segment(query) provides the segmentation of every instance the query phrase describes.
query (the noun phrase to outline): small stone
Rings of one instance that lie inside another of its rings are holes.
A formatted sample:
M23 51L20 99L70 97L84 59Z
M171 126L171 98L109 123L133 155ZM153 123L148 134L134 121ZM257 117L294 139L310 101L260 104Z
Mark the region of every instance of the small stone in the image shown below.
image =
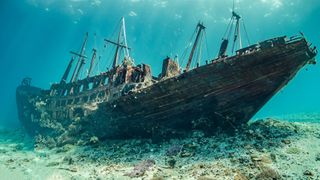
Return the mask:
M272 162L272 160L269 155L265 155L261 157L261 162L268 164L271 164Z
M305 170L303 174L306 176L313 176L314 175L311 171L307 170L306 171Z
M161 176L155 176L150 179L152 180L163 180L165 179Z
M77 168L73 167L68 167L70 168L60 168L58 169L66 170L72 172L77 172L78 171Z
M182 157L189 157L193 156L193 153L187 152L183 152L179 155Z
M180 157L190 157L195 155L195 153L197 146L193 144L186 144L188 145L184 145L181 152L180 153Z
M247 150L253 149L252 148L252 146L248 144L247 144L242 147Z
M248 178L244 175L242 173L238 172L234 177L234 180L248 180Z
M93 135L90 139L90 143L95 144L97 144L99 141L98 137L94 136Z
M295 147L289 147L286 152L289 154L299 154L301 151L299 148Z
M63 159L63 161L67 163L69 165L73 164L74 162L73 158L70 156L65 156Z
M249 178L252 179L256 176L252 173L249 173Z
M273 169L272 169L268 167L263 167L262 170L263 171L256 176L256 180L277 180L281 179L281 177L278 172Z
M273 162L276 162L277 161L276 154L272 153L271 152L270 157Z
M12 159L10 159L5 162L9 163L13 163L15 161Z
M155 165L155 161L151 159L149 159L144 161L143 161L135 165L133 171L129 173L123 174L126 176L128 176L132 178L139 177L143 176L147 170L148 170L154 166Z
M257 156L259 155L253 154L251 155L250 156L252 161L261 161L262 160L261 157Z
M22 162L30 162L30 160L26 158L22 160L24 161Z
M48 167L56 166L60 164L57 162L51 162L46 165Z
M291 144L291 141L287 139L283 139L281 142L288 145L289 144Z
M200 176L200 178L199 176L197 180L214 180L216 179L211 177L205 176Z
M77 168L69 168L67 169L71 172L77 172Z
M169 158L171 159L167 160L167 163L169 167L173 169L175 167L176 161L174 158Z

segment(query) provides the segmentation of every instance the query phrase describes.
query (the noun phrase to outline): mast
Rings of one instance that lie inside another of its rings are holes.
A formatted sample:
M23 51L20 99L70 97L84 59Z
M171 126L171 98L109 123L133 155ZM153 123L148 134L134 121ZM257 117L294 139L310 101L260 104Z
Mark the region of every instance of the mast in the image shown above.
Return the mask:
M198 43L199 42L199 38L202 32L203 29L204 31L205 27L202 23L198 23L197 28L197 35L191 51L188 61L185 71L189 71L190 67L194 54L195 51Z
M241 38L240 29L240 22L241 16L236 13L233 11L232 13L232 17L235 18L236 22L236 25L234 33L234 39L232 48L232 52L233 54L236 42L238 39L239 37L239 47L241 50L242 46Z
M233 6L232 15L230 21L227 27L227 29L223 37L218 56L220 58L226 57L227 49L228 51L229 39L230 39L232 34L233 34L232 47L231 52L234 53L236 46L238 40L239 42L239 49L242 49L243 44L242 43L242 39L240 29L241 31L241 24L240 20L242 20L242 25L249 45L251 44L249 38L244 22L239 14L235 12L235 1L233 2Z
M69 75L70 71L72 67L72 65L75 59L76 58L72 57L68 65L62 78L60 82L61 83L65 83L66 82Z
M71 51L70 53L75 55L79 57L78 60L76 67L74 70L71 80L71 82L73 82L77 80L80 72L81 71L84 64L85 64L85 60L86 56L84 56L84 53L88 38L88 31L85 36L84 41L82 45L80 53L76 53Z
M114 56L113 64L113 68L117 68L116 67L118 64L119 57L120 53L120 51L124 49L124 53L125 57L129 57L129 50L131 50L131 49L127 44L126 34L125 21L123 16L121 19L120 30L118 34L117 42L116 42L106 39L104 40L108 43L110 43L116 46L116 50Z
M119 54L120 46L118 46L120 43L121 38L122 28L124 26L121 25L118 37L117 43L118 45L117 44L115 55L114 54L113 68L117 68L116 67L118 63Z
M88 77L90 77L90 75L92 71L95 59L96 59L96 51L97 53L96 49L93 49L93 53L91 61L89 70L87 76Z
M126 35L126 31L125 20L123 16L122 18L122 26L123 32L124 46L128 47L127 42ZM127 57L131 56L129 55L129 51L128 48L125 48L125 53L126 57Z

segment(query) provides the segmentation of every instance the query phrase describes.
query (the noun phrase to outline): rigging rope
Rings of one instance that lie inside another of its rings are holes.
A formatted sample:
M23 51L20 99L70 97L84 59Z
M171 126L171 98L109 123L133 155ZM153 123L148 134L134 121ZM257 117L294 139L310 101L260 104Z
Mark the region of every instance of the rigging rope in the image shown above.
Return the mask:
M226 30L223 36L223 38L226 38L226 35L229 34L230 34L231 27L229 26L231 26L233 21L233 17L231 17L231 18L228 25ZM230 29L229 30L229 28L230 28Z
M231 25L229 30L229 34L228 34L227 38L228 42L231 36L232 31L234 24L234 18L232 17L231 21Z
M113 47L112 48L109 52L108 60L110 60L105 63L108 63L109 61L109 65L106 67L112 69L109 67L112 67L113 61L112 56L114 55L113 52L115 51L116 47L115 46Z
M207 54L207 58L206 58L207 60L210 56L209 49L208 42L207 38L208 40L207 35L205 30L204 33L206 44L205 43Z
M126 31L125 22L124 18L122 18L123 33L123 37L124 43L125 46L128 47L126 35ZM130 56L128 48L126 48L125 49L125 55L129 57Z
M239 24L240 23L236 22L236 26L234 32L234 36L232 50L232 55L234 52L235 47L236 49L236 43L238 39L239 33L238 35L239 28Z
M236 13L235 10L235 5L236 1L234 0L233 0L232 15L229 22L227 26L227 28L223 36L223 41L220 48L219 57L220 55L220 53L226 53L228 50L228 44L230 41L230 40L232 33L234 37L232 41L232 46L231 53L233 54L236 48L239 46L239 48L242 48L242 36L241 36L243 32L241 32L241 25L243 26L244 32L249 46L251 44L250 40L244 21L241 17L241 16ZM239 44L236 43L239 41Z
M197 63L200 67L202 55L202 43L204 35L204 33L202 33L200 39L198 49Z
M189 42L184 51L180 59L179 65L180 64L182 66L184 62L184 60L186 56L188 50L192 45L192 40L193 40L195 35L197 31L197 27L194 32L193 33L193 34L188 42Z
M108 69L112 66L113 62L113 61L112 57L113 53L111 53L115 51L115 46L113 46L112 49L110 49L109 53L107 50L107 54L108 53L106 57L108 59L104 62L106 62L105 65L106 63L105 67ZM121 25L122 23L122 17L119 22L115 27L111 35L111 38L109 39L112 39L112 37L115 37L118 29L123 25ZM105 41L104 43L104 47L106 50L107 46L107 44ZM110 63L108 66L108 62Z
M249 46L251 44L247 30L243 19L242 18L242 22L243 26L246 36L248 43Z
M97 40L96 33L94 33L94 49L96 49L96 59L94 64L92 68L93 69L92 71L97 73L95 74L99 74L101 73L100 70L100 63L101 57L100 48L98 48L97 44Z

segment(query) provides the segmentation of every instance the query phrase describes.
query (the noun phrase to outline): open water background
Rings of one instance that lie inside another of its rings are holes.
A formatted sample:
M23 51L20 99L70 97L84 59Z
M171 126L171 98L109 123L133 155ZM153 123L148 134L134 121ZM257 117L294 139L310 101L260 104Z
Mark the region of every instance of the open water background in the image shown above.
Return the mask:
M85 32L89 32L89 43L86 51L88 56L91 56L91 48L95 46L98 50L101 60L95 69L96 73L104 70L110 65L111 55L103 46L103 39L111 37L122 15L126 18L128 45L133 48L131 55L135 60L136 64L143 62L152 66L153 75L157 75L161 72L162 61L167 55L180 57L188 43L198 21L204 22L206 29L208 49L203 55L203 59L212 59L217 55L221 40L231 16L232 0L173 0L71 0L1 0L0 5L0 75L1 79L0 98L0 126L15 127L19 125L17 116L15 100L15 89L24 77L31 77L33 85L44 88L49 88L51 83L59 81L65 69L70 58L69 50L79 51ZM277 36L286 35L290 36L295 35L302 31L311 43L320 47L320 1L316 0L236 0L236 11L242 15L251 41L253 43ZM302 113L320 113L320 69L317 65L306 67L279 93L257 114L255 118Z

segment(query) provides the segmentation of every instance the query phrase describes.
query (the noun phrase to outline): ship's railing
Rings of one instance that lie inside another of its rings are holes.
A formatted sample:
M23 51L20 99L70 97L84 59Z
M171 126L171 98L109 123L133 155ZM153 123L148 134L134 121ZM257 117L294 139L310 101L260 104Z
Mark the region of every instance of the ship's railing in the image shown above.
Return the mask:
M287 37L286 42L286 44L289 44L294 43L300 41L304 39L304 37L299 35L295 35L297 36L293 36L288 39Z
M129 83L127 84L122 84L122 85L110 88L106 86L102 86L92 90L85 93L80 93L76 95L63 96L59 96L55 97L56 96L49 97L49 103L51 108L53 109L70 105L84 104L87 103L108 101L111 100L111 101L116 99L123 95L127 95L128 94L137 87L141 86L144 83Z
M99 75L81 80L75 82L69 83L65 83L53 84L50 89L50 96L64 96L77 95L81 93L84 93L93 89L103 86L107 86L108 84L108 74L104 73Z
M287 37L288 36L283 36L275 38L274 38L264 41L260 42L259 44L261 49L272 48L276 46L283 45L285 45L287 40L286 41Z
M255 44L245 48L237 50L236 53L236 55L243 55L250 54L254 52L275 47L282 46L292 43L300 41L304 39L302 36L295 36L288 38L286 37L288 36L283 36L275 38L274 38L260 42L257 44Z
M83 104L85 103L96 102L100 100L104 100L108 98L110 93L107 87L101 87L92 91L88 91L88 93L83 93L76 95L71 96L53 97L49 98L49 103L51 108L65 107L65 106L69 105L73 105L82 103Z
M260 50L260 46L259 44L255 44L250 46L236 51L236 55L240 55L249 54L254 52Z
M308 43L303 34L301 32L301 35L291 37L286 43L289 44L293 44L297 42L303 42L308 46L308 50L307 52L310 57L312 57L312 60L309 61L309 63L313 64L317 63L316 62L314 58L317 54L318 53L317 49L318 48L311 43Z
M109 73L104 73L99 75L88 78L74 82L70 83L65 83L53 84L48 92L46 93L48 97L49 101L50 107L54 108L57 107L81 103L85 103L95 101L99 98L104 98L108 96L108 85Z
M123 89L129 91L131 87L137 87L129 84L137 84L152 81L151 71L149 65L142 64L142 66L133 67L133 66L126 67L120 66L114 69L110 72L105 73L78 81L70 83L61 83L52 85L47 96L49 97L51 106L54 107L84 103L95 102L106 100L106 98L116 99L120 95L123 93Z
M110 96L109 94L109 90L105 87L100 87L96 89L87 93L82 93L77 95L71 96L53 97L49 97L48 102L47 100L48 108L48 113L52 115L53 118L72 118L78 115L76 114L77 109L81 110L84 114L88 113L90 111L90 107L94 108L95 105L91 103L99 102L104 100L108 100ZM89 108L89 111L86 109L81 108L76 105L86 106L86 104ZM69 106L73 108L65 108Z
M222 61L231 60L235 59L236 57L249 55L254 53L259 52L262 50L266 50L271 49L275 47L284 47L291 44L295 44L298 42L304 42L307 44L308 44L303 35L299 35L297 36L293 36L289 38L286 37L288 36L283 36L266 40L250 46L240 49L236 51L236 55L228 57L219 57L215 59L211 60L211 63L218 63ZM308 51L313 52L310 54L314 54L311 56L315 56L317 53L316 47L312 46L313 45L308 45L310 50ZM208 64L208 62L205 63Z
M150 66L143 64L136 67L132 66L125 67L123 66L119 66L112 70L102 74L74 82L70 83L65 83L53 84L50 89L50 96L57 96L59 97L64 96L77 95L81 93L85 93L99 87L104 86L114 87L133 82L133 83L137 83L146 81L150 81L152 79Z

